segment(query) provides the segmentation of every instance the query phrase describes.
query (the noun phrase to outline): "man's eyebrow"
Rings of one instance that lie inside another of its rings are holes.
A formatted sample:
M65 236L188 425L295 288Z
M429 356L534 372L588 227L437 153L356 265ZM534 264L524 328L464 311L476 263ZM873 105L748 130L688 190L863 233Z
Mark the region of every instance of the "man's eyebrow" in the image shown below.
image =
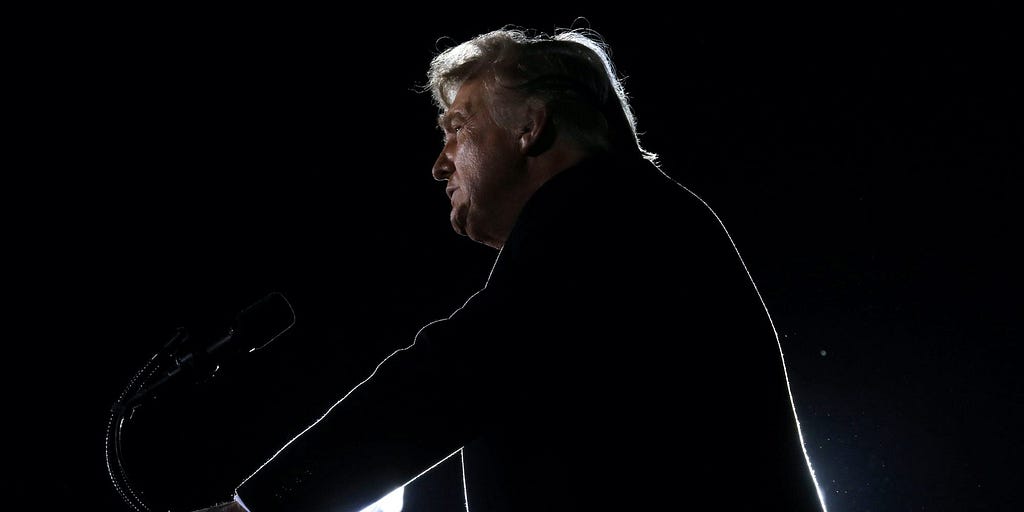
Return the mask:
M461 120L466 120L466 115L460 110L450 110L443 114L438 117L438 126L443 129L449 129L452 121L456 119Z

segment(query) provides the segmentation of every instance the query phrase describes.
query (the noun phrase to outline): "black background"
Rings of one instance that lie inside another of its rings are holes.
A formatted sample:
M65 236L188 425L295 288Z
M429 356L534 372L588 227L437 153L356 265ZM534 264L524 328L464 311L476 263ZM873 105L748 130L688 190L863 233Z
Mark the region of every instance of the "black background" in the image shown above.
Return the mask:
M43 502L42 509L126 510L107 479L102 446L109 407L128 379L179 325L200 339L222 335L236 312L269 291L285 292L299 316L295 330L186 395L167 398L139 410L124 443L140 486L188 508L230 496L232 487L427 321L446 316L483 282L496 253L451 232L442 185L431 180L430 167L441 145L429 96L416 91L437 48L510 23L549 32L582 16L607 39L631 95L646 148L661 154L664 170L705 197L727 224L770 310L781 338L809 453L830 511L909 510L1009 510L1019 507L1022 406L1018 205L1021 135L1018 31L1000 9L935 14L895 10L681 11L587 9L522 13L417 12L382 4L365 12L177 11L42 12L9 20L25 30L13 41L7 74L11 163L3 186L9 297L4 378L10 497ZM637 503L690 504L695 497L654 489ZM732 479L741 504L745 471L740 460ZM664 471L701 471L682 459L667 462ZM692 364L680 339L680 372Z

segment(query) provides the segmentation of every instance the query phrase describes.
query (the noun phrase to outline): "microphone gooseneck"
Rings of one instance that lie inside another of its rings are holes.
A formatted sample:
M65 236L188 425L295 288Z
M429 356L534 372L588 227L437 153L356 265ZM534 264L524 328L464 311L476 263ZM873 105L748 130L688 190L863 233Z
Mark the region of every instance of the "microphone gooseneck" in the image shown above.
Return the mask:
M295 319L292 307L283 294L274 291L239 312L226 335L211 343L188 344L188 333L180 327L171 339L149 359L131 379L119 395L111 410L106 429L105 446L106 464L111 481L121 498L136 512L150 512L154 510L143 498L143 493L133 488L127 473L122 455L121 440L124 427L130 418L130 412L147 400L176 388L184 388L186 383L201 381L213 375L222 363L265 347L294 325Z

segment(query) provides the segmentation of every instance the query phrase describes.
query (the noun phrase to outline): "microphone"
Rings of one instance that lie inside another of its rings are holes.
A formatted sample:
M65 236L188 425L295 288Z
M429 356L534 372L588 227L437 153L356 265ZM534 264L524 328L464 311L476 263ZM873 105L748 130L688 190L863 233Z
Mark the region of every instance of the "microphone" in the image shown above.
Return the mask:
M182 350L188 337L181 329L153 358L163 357L168 360L162 367L169 366L160 379L121 404L124 408L132 407L153 396L154 392L166 390L170 384L183 380L182 375L191 375L195 381L209 378L219 369L220 365L244 353L249 353L263 348L293 326L295 321L294 311L284 295L274 291L244 309L237 314L227 334L214 342L206 344L189 344L190 352Z

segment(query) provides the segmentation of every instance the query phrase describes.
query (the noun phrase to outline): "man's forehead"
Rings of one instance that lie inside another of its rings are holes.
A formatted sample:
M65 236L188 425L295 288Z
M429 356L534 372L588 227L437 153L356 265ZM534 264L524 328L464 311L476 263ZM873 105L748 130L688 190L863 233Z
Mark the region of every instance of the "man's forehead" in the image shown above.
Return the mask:
M457 89L451 102L449 110L455 110L459 109L467 111L471 111L474 105L481 102L485 88L483 85L483 80L477 78L464 81Z

